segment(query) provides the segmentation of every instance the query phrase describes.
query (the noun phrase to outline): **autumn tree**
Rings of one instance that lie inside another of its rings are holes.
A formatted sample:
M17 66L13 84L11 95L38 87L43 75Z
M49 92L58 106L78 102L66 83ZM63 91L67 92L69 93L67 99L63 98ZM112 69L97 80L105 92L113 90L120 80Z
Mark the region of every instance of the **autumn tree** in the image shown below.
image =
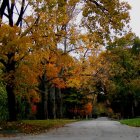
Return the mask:
M86 64L89 59L89 61L91 60L99 54L102 49L103 51L103 46L108 44L108 43L113 41L116 37L115 36L119 37L120 36L126 32L123 32L129 21L129 14L128 9L129 11L130 7L126 2L112 1L110 4L110 1L98 1L86 0L82 9L82 26L86 32L79 37L80 43L76 45L80 45L80 46L77 52L80 54L81 59L80 66L77 67L78 74L75 78L71 78L69 82L70 83L71 81L71 85L75 85L79 83L81 86L83 81L85 83L89 80L84 80L90 78L86 76L89 76L94 77L94 73L96 76L96 72L98 73L98 71L93 72L92 68L90 67ZM102 60L98 63L105 63ZM96 66L95 62L91 64ZM103 70L97 69L99 70L99 72ZM101 79L98 77L97 75L98 79Z
M121 31L125 31L124 28L127 24L128 25L130 19L128 9L129 11L130 7L126 2L120 2L119 0L113 1L99 0L101 1L91 0L86 0L85 5L83 8L83 16L82 23L84 24L82 25L87 27L88 31L94 35L94 39L96 37L98 41L98 42L105 43L104 41L106 40L107 42L113 39L113 36L119 34L117 35L121 35L123 32ZM113 35L112 33L114 33L115 34Z
M66 73L69 68L73 62L72 58L68 54L72 51L72 47L68 48L71 40L72 37L74 42L75 38L75 29L76 27L70 23L73 19L73 14L75 10L75 7L78 2L79 1L59 1L55 2L51 1L50 2L46 2L42 7L46 6L45 7L44 11L41 13L44 15L40 24L39 22L39 31L40 31L45 34L44 35L44 41L43 46L44 52L45 52L49 55L44 56L44 57L41 63L44 65L44 73L40 79L41 82L40 89L42 96L42 101L45 103L41 103L43 108L45 109L43 115L41 116L45 116L46 119L48 115L47 103L48 105L49 88L51 85L51 91L56 91L59 93L52 92L50 93L50 97L56 99L58 97L54 97L57 95L59 97L58 102L61 104L56 106L60 106L60 109L58 108L60 116L62 116L62 103L60 102L62 97L61 92L61 88L64 87L64 83L63 79L66 75ZM45 30L43 28L49 29L50 30ZM53 99L52 100L55 102L55 100ZM45 93L45 97L44 99L44 95ZM54 73L51 72L54 71ZM55 110L57 109L52 109Z
M32 27L35 23L36 19L34 19L31 26L26 24L25 17L26 11L29 5L31 5L31 1L22 0L20 1L14 0L16 1L8 0L2 0L0 6L1 25L0 30L0 45L1 43L0 50L0 61L3 66L2 71L3 69L3 77L6 85L6 89L8 96L8 104L9 114L9 118L11 121L16 120L16 101L15 97L16 93L15 92L16 82L16 78L15 74L20 64L20 62L23 62L25 57L30 53L30 49L32 48L32 42L30 36L26 34L28 34ZM24 25L24 29L22 28Z

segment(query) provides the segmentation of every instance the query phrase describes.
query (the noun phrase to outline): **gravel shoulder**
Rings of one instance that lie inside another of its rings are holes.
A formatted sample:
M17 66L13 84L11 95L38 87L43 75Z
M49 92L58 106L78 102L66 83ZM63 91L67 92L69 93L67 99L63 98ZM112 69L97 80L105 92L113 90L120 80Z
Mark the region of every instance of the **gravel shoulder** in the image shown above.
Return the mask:
M4 138L0 138L0 140L140 140L140 128L131 127L126 125L123 125L116 121L109 120L108 118L103 117L95 120L83 121L77 122L70 124L64 126L64 127L52 130L42 134L38 135L30 136L32 135L23 136L23 135L15 137Z

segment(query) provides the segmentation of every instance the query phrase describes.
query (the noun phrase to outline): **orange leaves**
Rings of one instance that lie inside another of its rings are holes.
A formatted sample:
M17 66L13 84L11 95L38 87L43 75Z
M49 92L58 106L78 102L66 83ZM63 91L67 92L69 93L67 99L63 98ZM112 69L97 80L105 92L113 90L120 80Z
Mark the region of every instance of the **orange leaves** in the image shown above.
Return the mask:
M92 108L93 110L92 104L90 102L86 104L84 108L85 110L85 115L90 115L92 112Z
M66 83L68 87L73 87L80 88L80 87L82 83L81 81L82 79L81 72L82 74L82 68L79 62L78 61L76 62L75 63L68 72L69 75L70 73L70 75L67 79Z
M28 97L30 101L30 102L35 103L41 102L39 101L41 100L39 94L37 93L38 92L33 89L29 89Z
M17 30L18 32L18 28L16 27L12 27L14 28L7 26L9 25L2 25L2 27L0 29L0 41L1 45L0 48L0 52L3 54L5 54L12 51L12 52L15 51L16 45L17 47L16 41L17 43L17 37L16 33L18 33Z
M57 64L52 64L50 63L46 65L46 74L48 78L49 82L50 80L52 84L53 83L56 87L63 88L65 87L65 83L63 79L64 78L62 74L61 76L61 73L62 67L57 66Z
M15 60L13 61L18 61L26 54L24 53L28 53L30 47L31 48L32 46L31 41L29 36L25 36L21 37L19 36L20 32L20 30L17 26L11 27L7 25L2 25L0 29L0 50L1 56L3 56L6 62L7 58L6 59L7 55L7 54L12 53L14 54L14 58L11 58Z
M46 65L46 69L47 77L52 77L50 78L54 77L58 77L58 73L60 72L60 68L55 65L57 64L52 64L50 63Z
M59 65L62 67L68 67L66 68L73 66L74 62L73 58L69 55L67 54L62 54L60 53L57 59L58 66Z
M15 78L16 85L16 89L20 90L21 87L21 89L24 88L22 89L28 90L28 88L32 89L36 88L34 87L37 86L38 83L37 78L38 75L34 70L30 69L31 68L27 66L29 65L22 64L17 70L15 74L16 80Z
M65 88L66 87L65 80L64 82L63 78L59 77L60 78L54 78L52 81L55 86L59 88Z
M66 82L69 74L69 72L71 68L74 64L73 58L67 54L63 54L61 50L56 51L58 52L53 52L51 51L47 54L49 55L44 56L44 66L43 64L40 68L42 69L42 73L45 72L47 77L48 82L50 82L56 86L56 87L63 88L66 86ZM43 57L42 60L39 61L43 61Z
M90 102L84 105L85 106L76 107L70 110L71 113L73 113L78 116L86 116L91 114L93 109L92 104Z
M88 62L81 60L78 61L78 59L73 66L69 71L70 76L67 80L67 82L66 82L68 87L74 87L79 89L80 87L87 86L87 81L88 83L89 79L92 75L92 68L91 70L88 64Z

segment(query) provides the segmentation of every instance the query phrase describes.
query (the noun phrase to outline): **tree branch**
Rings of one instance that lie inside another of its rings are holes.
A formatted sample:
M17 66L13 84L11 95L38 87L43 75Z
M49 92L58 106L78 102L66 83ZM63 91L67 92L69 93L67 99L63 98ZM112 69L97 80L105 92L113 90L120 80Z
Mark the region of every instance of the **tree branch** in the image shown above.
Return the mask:
M14 6L14 2L11 3L11 7L10 9L10 4L8 0L7 5L8 12L9 18L8 17L9 21L9 25L12 26L13 26L13 12Z
M3 0L2 4L0 8L0 18L2 19L4 14L5 8L6 10L7 2L10 0Z
M106 12L104 11L108 12L109 11L95 0L88 0L91 2L96 5L96 6L102 10L102 12Z
M30 32L31 32L32 28L36 25L38 24L40 17L41 16L38 16L34 23L27 29L21 34L20 38L21 38L26 35Z
M18 19L16 23L17 26L19 26L19 25L22 20L23 15L25 11L24 7L25 5L25 0L22 0L22 2L20 12Z

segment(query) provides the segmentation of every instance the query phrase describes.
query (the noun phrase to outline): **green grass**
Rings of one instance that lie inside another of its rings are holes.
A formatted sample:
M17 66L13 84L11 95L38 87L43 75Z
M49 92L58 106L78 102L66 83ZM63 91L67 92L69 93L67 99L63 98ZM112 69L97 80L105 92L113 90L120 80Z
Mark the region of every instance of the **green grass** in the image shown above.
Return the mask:
M2 130L0 130L0 134L4 133L5 134L21 133L30 134L37 134L43 132L45 132L47 130L60 127L64 126L66 124L71 123L77 121L75 120L71 120L61 119L57 119L55 120L25 120L14 122L0 122L0 127L1 125Z
M140 118L136 118L134 119L129 119L121 120L120 122L123 124L130 125L128 126L140 127Z

